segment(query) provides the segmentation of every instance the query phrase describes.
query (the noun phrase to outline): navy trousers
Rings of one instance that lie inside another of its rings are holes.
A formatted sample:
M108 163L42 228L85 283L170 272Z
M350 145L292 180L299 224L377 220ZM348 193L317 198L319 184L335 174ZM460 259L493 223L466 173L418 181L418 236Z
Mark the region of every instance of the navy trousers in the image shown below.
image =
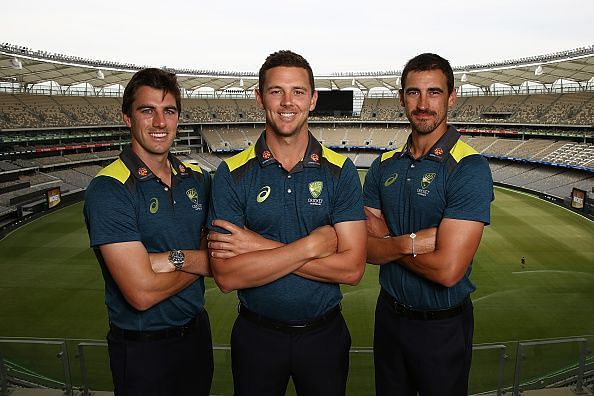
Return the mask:
M412 319L399 315L388 302L380 296L377 302L375 314L374 353L376 392L378 396L408 395L433 396L462 396L468 394L468 381L472 355L472 340L474 327L472 303L468 304L461 313L451 318L435 320Z
M213 362L212 341L208 314L204 311L197 317L193 328L186 334L176 337L165 337L161 339L131 339L113 331L109 332L107 339L115 396L209 396L214 367Z
M350 335L342 315L338 314L321 327L306 331L289 332L267 328L239 315L234 325L231 338L232 369L236 396L285 396L289 378L292 377L298 395L309 396L341 396L345 394L349 363Z

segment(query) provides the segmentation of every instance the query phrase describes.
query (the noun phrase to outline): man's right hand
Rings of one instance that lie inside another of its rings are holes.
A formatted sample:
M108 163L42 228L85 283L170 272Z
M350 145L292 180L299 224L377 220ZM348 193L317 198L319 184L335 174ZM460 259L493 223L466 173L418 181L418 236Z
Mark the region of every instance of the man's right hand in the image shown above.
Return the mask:
M329 225L319 227L312 231L307 238L310 240L310 251L314 253L316 258L323 258L331 255L337 252L337 244L338 242L336 233L334 228Z

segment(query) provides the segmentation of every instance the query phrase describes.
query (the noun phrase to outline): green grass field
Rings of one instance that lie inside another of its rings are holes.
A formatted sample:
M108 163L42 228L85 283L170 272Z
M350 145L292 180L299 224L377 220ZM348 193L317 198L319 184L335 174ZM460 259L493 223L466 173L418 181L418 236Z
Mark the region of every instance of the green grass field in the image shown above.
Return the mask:
M594 334L594 223L552 204L524 194L498 188L492 208L492 225L486 228L481 246L474 262L472 277L478 288L473 295L476 326L474 344L507 342L511 346L515 340L551 338ZM60 210L23 227L0 241L0 337L31 337L104 340L107 329L106 310L103 301L103 281L98 264L88 245L88 239L82 216L82 203ZM352 347L370 347L372 343L373 311L378 292L377 267L368 266L362 282L357 287L344 287L343 311L352 335ZM234 294L224 295L208 279L206 297L215 344L226 345L236 313L236 298ZM5 358L50 376L59 376L61 368L55 357L55 352L46 347L7 346L0 344L0 350ZM352 355L349 395L373 394L372 358L370 354L361 352ZM490 366L495 357L483 352L475 355L471 388L476 392L493 386L495 368ZM105 350L90 350L91 379L94 389L109 388L109 375L105 363ZM213 394L230 394L229 355L227 351L216 351L217 369ZM533 376L544 370L555 370L566 365L565 355L576 352L569 347L554 353L553 362L535 352L528 363L542 361L533 370ZM526 268L519 267L521 256L526 256ZM79 363L71 356L74 366ZM489 379L484 379L484 372L488 373Z

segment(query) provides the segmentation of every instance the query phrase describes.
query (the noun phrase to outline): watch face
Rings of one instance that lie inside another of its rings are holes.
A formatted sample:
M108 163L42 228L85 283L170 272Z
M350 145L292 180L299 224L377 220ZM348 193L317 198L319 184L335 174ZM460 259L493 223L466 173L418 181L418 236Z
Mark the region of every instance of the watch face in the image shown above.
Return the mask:
M178 270L182 268L184 264L185 255L184 254L181 250L171 250L169 256L169 261L175 266L176 270Z

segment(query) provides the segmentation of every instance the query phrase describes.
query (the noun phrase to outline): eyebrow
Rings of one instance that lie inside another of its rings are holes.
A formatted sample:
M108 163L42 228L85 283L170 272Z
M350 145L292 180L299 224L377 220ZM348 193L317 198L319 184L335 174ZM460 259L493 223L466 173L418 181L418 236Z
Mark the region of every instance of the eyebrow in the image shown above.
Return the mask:
M293 86L289 88L292 90L298 89L307 91L308 89L308 87L302 86ZM268 90L275 89L279 89L284 90L284 88L280 86L276 85L278 86L271 86L265 89Z
M426 89L428 90L426 91L441 92L445 92L442 88L438 87L430 87ZM421 89L416 87L409 87L411 88L407 88L403 91L406 93L413 91L421 91Z
M150 109L155 109L160 107L152 104L138 104L140 105L136 106L136 110L145 109L149 108ZM177 111L177 106L175 105L171 105L163 107L166 110L173 110Z

